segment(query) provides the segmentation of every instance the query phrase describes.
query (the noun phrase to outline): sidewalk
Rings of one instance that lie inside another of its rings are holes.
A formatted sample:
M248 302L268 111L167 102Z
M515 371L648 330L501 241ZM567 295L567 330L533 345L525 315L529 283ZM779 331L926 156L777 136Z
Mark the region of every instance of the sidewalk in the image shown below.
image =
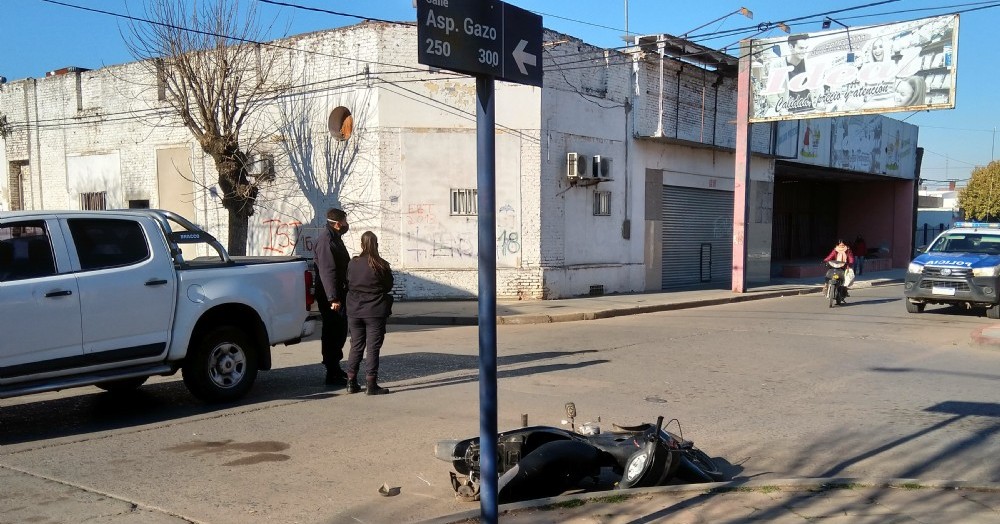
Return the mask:
M902 522L986 524L1000 521L1000 483L977 484L899 479L879 480L839 479L802 479L682 485L564 496L500 506L498 520L506 524L535 524L557 522L640 524L661 522L729 524L734 523L771 523L780 524L803 523L821 519L825 524L888 523ZM453 524L478 521L482 511L478 507L472 510L423 522L425 524Z
M498 324L530 324L590 320L621 316L689 308L820 292L823 284L823 277L798 279L773 279L768 285L751 287L743 294L734 293L728 288L695 289L648 293L621 294L553 300L498 301L496 309ZM477 325L478 302L474 300L447 300L443 301L400 301L393 305L393 315L389 320L389 324L432 325ZM906 269L893 269L886 271L866 273L857 279L852 288L902 283Z

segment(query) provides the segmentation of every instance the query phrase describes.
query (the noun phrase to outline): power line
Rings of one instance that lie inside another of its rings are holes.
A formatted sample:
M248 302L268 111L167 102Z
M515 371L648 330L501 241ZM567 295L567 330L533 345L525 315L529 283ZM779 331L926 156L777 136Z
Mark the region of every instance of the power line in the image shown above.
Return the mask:
M984 129L962 128L954 128L950 127L936 126L920 125L921 129L936 129L952 131L980 132L989 133L993 133L996 132L992 129Z
M945 154L939 153L928 149L924 146L924 151L941 157L946 159L950 161L954 161L972 167L978 167L982 164L977 164L960 160Z
M369 21L407 25L416 25L412 22L393 21L360 15L319 8L304 6L286 2L282 2L274 0L256 0L259 2L279 6L290 7L303 10L353 18L359 19L365 21Z
M768 26L767 31L775 30L777 26L769 21L756 26L752 26L691 36L686 39L695 43L733 35L751 33L756 35L761 33L761 26ZM860 15L843 19L867 18L889 14L911 13L921 11L949 9L956 7L976 6L969 9L956 12L961 13L996 7L1000 6L995 0L991 2L979 2L932 8L919 8L883 13ZM885 0L882 1L813 14L784 20L783 23L798 22L804 21L809 23L822 21L825 16L896 2L900 0ZM696 52L687 54L670 56L674 59L694 58L705 54L705 52ZM586 58L572 62L552 63L556 67L592 61L597 58ZM602 67L608 64L599 64L573 68L566 68L565 71L590 67ZM584 51L576 54L560 55L564 58L591 53L598 51ZM609 50L623 50L634 46L621 46ZM891 25L906 21L895 21L879 25ZM725 49L739 43L738 41L723 47ZM741 57L735 55L736 60Z
M151 108L112 112L89 115L78 115L41 119L28 122L11 121L12 128L20 128L30 126L34 129L45 129L58 128L63 126L86 125L111 121L126 121L132 118L154 117L174 114L174 110L169 107L151 107ZM275 90L276 94L273 98L279 98L286 95L289 91L336 82L361 75L361 72L348 75L300 84L291 85L281 91ZM399 71L379 71L380 75L397 74L413 74L413 70L403 70ZM426 77L421 77L413 81L429 81L452 80L456 77L441 78ZM342 84L322 88L328 91L348 87L353 84ZM125 116L129 118L114 118L119 116ZM146 87L151 89L152 85Z
M313 50L301 49L289 46L276 44L272 42L265 42L207 31L189 28L105 10L81 6L55 0L39 0L43 2L84 11L92 12L129 20L135 22L140 22L172 29L239 42L323 56L362 63L377 65L408 68L417 71L427 71L422 67L417 67L398 64L381 62L325 53ZM397 24L397 22L384 22L386 23Z
M102 10L75 5L55 0L41 0L48 3L112 16L137 21L223 38L279 48L297 52L321 55L342 60L381 65L389 65L407 69L397 73L418 72L427 72L422 68L404 65L365 60L275 44L245 39L156 22L141 18ZM631 65L630 60L615 64L613 60L626 58L630 55L623 53L606 54L608 50L594 46L595 50L582 52L576 55L592 53L606 53L603 57L596 56L572 62L555 62L555 57L549 59L549 64L557 69L560 75L567 71L600 67L609 67L617 65ZM367 20L404 25L414 25L406 23L397 22L359 15L303 6L286 2L280 2L273 0L257 0L265 3L293 8L319 12L340 16L347 16ZM869 7L894 2L899 0L886 0L881 2L877 2L790 19L788 21L795 21ZM966 4L959 4L958 7L971 6L977 6L970 11L1000 6L1000 3L981 2ZM590 64L578 67L568 68L563 66L576 63L592 62L604 58L603 63L599 64ZM692 53L687 55L671 57L673 59L678 59L694 57L703 53ZM912 12L930 9L943 9L943 7L905 10L896 12ZM733 31L722 31L699 36L719 34L731 34ZM582 21L549 14L547 16L552 16L582 23ZM94 117L99 118L116 115L114 112ZM570 87L575 87L568 79L564 78ZM134 112L124 112L116 114L134 114ZM156 109L148 110L151 114L155 114ZM319 82L328 82L337 80L332 79ZM66 119L53 119L53 121L62 121ZM561 58L574 55L560 55ZM442 71L447 74L455 74L447 71ZM455 75L460 78L466 75ZM860 17L876 15L860 15ZM605 26L601 26L610 29L616 29ZM34 126L43 121L37 121Z

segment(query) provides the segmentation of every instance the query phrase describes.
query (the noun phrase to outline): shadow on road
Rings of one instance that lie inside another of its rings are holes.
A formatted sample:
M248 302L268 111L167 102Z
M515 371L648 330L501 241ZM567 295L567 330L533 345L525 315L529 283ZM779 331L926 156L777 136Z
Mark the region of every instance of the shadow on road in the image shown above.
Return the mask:
M191 396L179 378L145 385L137 391L121 394L99 392L93 387L79 388L79 394L55 399L0 406L0 446L101 432L223 412L275 401L312 401L331 397L339 391L323 386L324 370L318 363L261 372L248 396L234 404L203 404ZM394 390L401 392L478 381L478 356L421 352L381 357L380 382L413 381L418 382ZM577 357L595 350L530 353L498 357L498 379L545 373L596 365L609 362L605 360L573 361ZM549 362L557 359L570 359L566 362Z

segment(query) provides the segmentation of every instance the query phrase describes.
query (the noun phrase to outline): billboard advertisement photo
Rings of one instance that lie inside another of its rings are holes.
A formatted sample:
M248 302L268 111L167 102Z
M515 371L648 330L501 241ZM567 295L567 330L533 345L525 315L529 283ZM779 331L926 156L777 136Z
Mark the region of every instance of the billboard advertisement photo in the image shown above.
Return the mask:
M859 114L955 108L959 15L953 14L899 23L852 28L847 27L816 33L801 33L783 37L750 41L751 122L801 119Z

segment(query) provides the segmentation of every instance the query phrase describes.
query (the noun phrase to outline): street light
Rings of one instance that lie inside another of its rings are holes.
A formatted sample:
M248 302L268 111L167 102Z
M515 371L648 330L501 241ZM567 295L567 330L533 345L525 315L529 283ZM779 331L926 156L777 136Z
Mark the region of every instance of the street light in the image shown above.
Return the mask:
M828 16L822 21L822 29L829 29L831 26L831 22L839 25L845 28L846 31L849 49L849 53L847 55L847 62L852 64L855 60L855 56L850 38L849 27L841 22Z

